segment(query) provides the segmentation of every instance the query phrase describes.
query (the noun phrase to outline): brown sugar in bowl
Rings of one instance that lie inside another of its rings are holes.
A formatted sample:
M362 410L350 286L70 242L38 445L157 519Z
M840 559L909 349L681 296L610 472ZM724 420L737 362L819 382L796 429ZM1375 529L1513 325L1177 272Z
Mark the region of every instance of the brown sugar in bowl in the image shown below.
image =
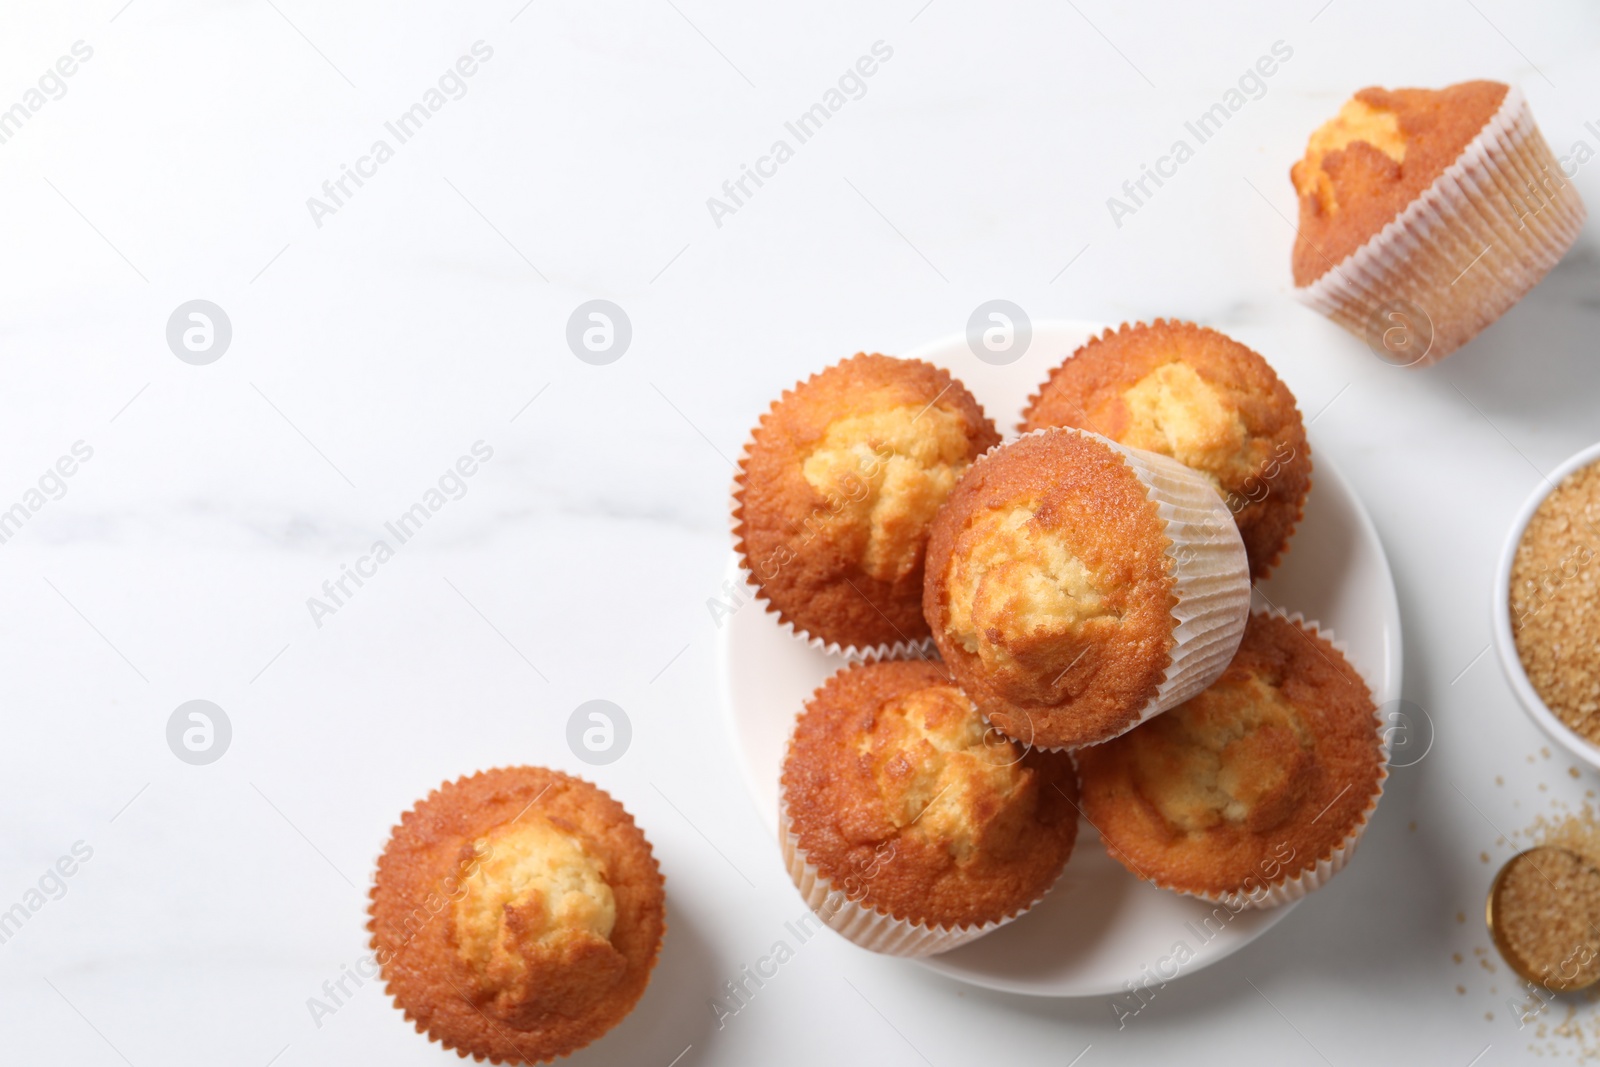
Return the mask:
M1600 455L1600 443L1575 454L1547 477L1529 496L1511 527L1494 578L1492 631L1502 668L1524 711L1549 736L1590 767L1600 770L1600 718L1593 707L1600 699L1594 688L1600 684L1600 634L1592 597L1600 585Z

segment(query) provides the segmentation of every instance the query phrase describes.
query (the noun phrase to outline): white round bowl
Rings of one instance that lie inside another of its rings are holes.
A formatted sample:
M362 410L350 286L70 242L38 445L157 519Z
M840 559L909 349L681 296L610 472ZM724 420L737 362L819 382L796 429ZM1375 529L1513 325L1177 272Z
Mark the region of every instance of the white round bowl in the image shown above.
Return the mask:
M1525 711L1546 734L1590 767L1600 771L1600 747L1571 729L1544 703L1530 682L1517 651L1513 635L1510 599L1510 581L1513 562L1524 532L1534 513L1547 497L1568 475L1600 459L1600 442L1581 451L1566 461L1526 500L1512 526L1499 561L1493 594L1494 617L1492 621L1495 644L1506 676Z

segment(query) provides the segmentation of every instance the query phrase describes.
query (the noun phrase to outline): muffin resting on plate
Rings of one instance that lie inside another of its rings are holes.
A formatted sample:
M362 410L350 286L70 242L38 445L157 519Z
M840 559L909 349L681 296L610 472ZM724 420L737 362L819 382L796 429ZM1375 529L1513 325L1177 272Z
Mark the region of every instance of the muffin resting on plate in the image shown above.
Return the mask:
M1309 491L1311 460L1302 419L1291 393L1259 354L1219 332L1190 323L1157 319L1153 324L1124 325L1086 343L1053 371L1023 414L1022 432L1059 425L1090 430L1123 444L1172 457L1208 476L1234 515L1247 551L1254 580L1266 577L1286 547Z
M397 1006L428 1035L448 1048L496 1063L538 1063L569 1054L597 1039L629 1013L645 989L664 933L664 885L649 845L626 811L608 794L583 780L543 768L515 767L484 772L444 785L403 816L378 862L368 926L379 965Z
M1368 686L1334 646L1314 629L1276 615L1253 615L1237 654L1225 674L1205 692L1115 740L1078 754L1085 815L1099 830L1110 854L1137 876L1178 892L1228 903L1232 907L1269 906L1297 899L1326 881L1346 862L1376 805L1386 774L1386 755Z
M1299 198L1299 227L1291 265L1299 297L1367 341L1377 354L1401 365L1429 365L1468 341L1511 307L1556 263L1575 240L1586 216L1580 198L1540 133L1519 91L1497 81L1469 81L1441 90L1363 88L1311 136L1304 156L1289 173Z
M1065 428L1038 431L986 455L971 467L936 519L929 545L924 610L940 652L953 674L988 719L1010 737L1045 748L1072 748L1108 740L1209 685L1232 658L1248 615L1250 592L1246 554L1231 514L1205 477L1165 456L1128 448L1086 431Z
M944 371L919 361L860 354L824 370L783 395L761 419L746 450L735 486L735 537L742 562L772 610L799 632L852 655L874 656L926 641L928 631L920 607L926 537L931 519L967 466L1000 438L971 393Z
M1025 912L1050 889L1070 856L1077 832L1077 787L1069 756L1028 750L988 729L974 705L935 661L901 660L853 665L834 675L813 695L796 726L783 767L780 798L785 858L797 887L821 920L863 947L893 955L922 956L949 949L980 936Z

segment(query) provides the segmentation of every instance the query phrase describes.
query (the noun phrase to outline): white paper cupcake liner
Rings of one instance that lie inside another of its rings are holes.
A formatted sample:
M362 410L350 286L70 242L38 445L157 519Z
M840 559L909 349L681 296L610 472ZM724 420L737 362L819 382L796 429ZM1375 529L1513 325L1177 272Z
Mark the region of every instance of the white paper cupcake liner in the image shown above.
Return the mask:
M1241 890L1225 893L1211 894L1189 891L1152 879L1156 886L1223 906L1230 911L1271 908L1299 900L1323 885L1348 863L1366 829L1383 793L1388 773L1391 739L1385 724L1376 708L1373 717L1380 744L1379 771L1376 786L1359 820L1327 855L1318 857L1314 867L1298 870L1291 876L1269 882L1255 892ZM1282 616L1289 622L1314 632L1329 643L1356 670L1347 648L1333 633L1297 613ZM1357 669L1371 694L1373 689L1370 681Z
M1462 153L1417 199L1369 240L1311 284L1296 289L1297 297L1378 349L1383 346L1407 366L1430 366L1473 338L1525 295L1561 258L1577 238L1586 214L1579 195L1540 133L1521 91L1511 86L1500 108ZM1404 343L1421 349L1416 353L1379 344L1391 326L1402 330ZM1406 322L1419 311L1429 323Z
M1219 677L1235 655L1249 618L1251 595L1248 560L1234 517L1216 490L1203 475L1169 457L1125 446L1091 431L1075 428L1046 428L1026 434L1075 433L1099 441L1119 454L1147 491L1147 498L1155 504L1169 542L1166 553L1174 562L1175 593L1173 644L1164 679L1137 719L1116 734L1093 743L1098 744L1121 735L1205 689ZM1063 751L1069 746L1036 746L1048 751Z
M948 951L978 939L1011 922L1038 904L1044 893L1004 918L976 925L947 927L917 923L878 911L868 905L864 893L858 901L828 880L807 858L792 827L785 798L780 790L779 835L786 869L806 904L827 926L862 948L885 955L901 957L925 957Z

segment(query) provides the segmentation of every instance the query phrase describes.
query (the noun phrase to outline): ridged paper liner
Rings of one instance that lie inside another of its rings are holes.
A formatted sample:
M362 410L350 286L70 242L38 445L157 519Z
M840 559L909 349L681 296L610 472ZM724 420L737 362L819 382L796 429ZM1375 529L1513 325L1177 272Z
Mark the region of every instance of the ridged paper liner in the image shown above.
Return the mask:
M951 950L982 937L1016 919L1038 904L1048 892L1044 893L1000 919L974 925L940 926L899 919L871 907L863 901L851 901L843 891L836 888L807 858L792 827L786 800L780 788L779 806L780 840L786 869L808 907L828 926L860 947L886 955L902 957L924 957Z
M1416 199L1378 233L1308 286L1296 288L1297 297L1373 345L1372 332L1391 325L1384 316L1403 300L1431 320L1431 345L1408 366L1429 366L1472 339L1526 294L1560 259L1577 238L1587 214L1577 192L1543 138L1519 89L1511 87L1497 112L1450 166ZM1540 181L1551 177L1557 184L1553 191Z
M1391 743L1385 724L1375 708L1373 717L1380 744L1378 777L1376 787L1358 821L1328 855L1319 857L1315 865L1269 883L1263 892L1252 894L1241 890L1223 893L1205 893L1182 889L1151 878L1152 885L1227 907L1231 911L1269 908L1299 900L1323 885L1348 863L1365 831L1382 795L1387 777ZM1282 616L1287 621L1313 633L1330 644L1362 679L1372 694L1372 686L1351 661L1346 647L1334 634L1297 613Z
M751 599L758 600L770 615L774 616L780 630L790 634L807 646L831 656L841 657L845 663L853 663L915 658L938 659L931 635L916 641L900 641L863 648L858 646L830 642L800 627L771 603L748 568L743 565L744 554L739 552L741 563L739 572L744 582L743 593ZM739 519L735 513L734 521L735 527Z
M1169 542L1166 553L1173 561L1175 607L1170 611L1175 622L1169 665L1156 693L1127 727L1094 743L1109 741L1207 688L1221 675L1235 655L1249 618L1251 595L1248 559L1233 516L1212 484L1201 474L1171 458L1123 445L1086 429L1061 427L1041 429L1024 435L1073 433L1094 439L1116 452L1147 491L1147 498L1155 504ZM1046 751L1063 751L1068 746L1034 746Z

